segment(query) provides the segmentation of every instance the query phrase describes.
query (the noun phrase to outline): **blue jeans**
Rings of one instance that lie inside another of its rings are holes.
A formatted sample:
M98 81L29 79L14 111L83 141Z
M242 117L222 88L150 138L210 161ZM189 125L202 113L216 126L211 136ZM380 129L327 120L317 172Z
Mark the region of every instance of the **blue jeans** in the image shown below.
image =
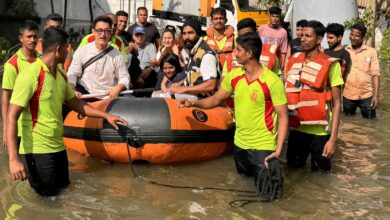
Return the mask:
M343 106L344 114L347 115L355 115L357 107L359 107L360 110L363 118L374 119L376 118L376 114L375 109L373 109L371 105L372 97L367 98L365 99L355 100L351 100L344 97L343 98Z

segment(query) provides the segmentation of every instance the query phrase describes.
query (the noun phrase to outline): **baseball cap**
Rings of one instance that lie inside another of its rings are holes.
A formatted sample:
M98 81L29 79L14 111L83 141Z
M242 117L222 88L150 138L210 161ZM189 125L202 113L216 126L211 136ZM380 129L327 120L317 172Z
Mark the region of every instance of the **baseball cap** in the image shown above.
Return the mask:
M139 34L137 33L145 34L145 31L143 27L138 26L133 30L133 34Z

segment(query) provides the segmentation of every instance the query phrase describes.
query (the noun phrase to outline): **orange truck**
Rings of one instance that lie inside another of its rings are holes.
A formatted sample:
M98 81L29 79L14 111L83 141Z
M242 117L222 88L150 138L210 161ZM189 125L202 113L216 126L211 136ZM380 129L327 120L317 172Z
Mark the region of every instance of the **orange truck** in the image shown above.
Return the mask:
M228 24L236 28L237 22L244 18L253 18L256 22L259 25L267 23L269 19L267 8L261 4L259 0L153 0L153 17L157 24L157 26L162 28L168 25L181 26L186 19L195 19L200 21L204 30L211 24L210 13L213 8L222 7L226 9L227 11Z

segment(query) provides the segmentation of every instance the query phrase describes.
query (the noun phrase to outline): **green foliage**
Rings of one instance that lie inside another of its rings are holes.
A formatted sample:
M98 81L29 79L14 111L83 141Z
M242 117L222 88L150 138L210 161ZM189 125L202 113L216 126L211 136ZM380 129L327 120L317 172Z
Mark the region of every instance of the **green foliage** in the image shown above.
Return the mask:
M266 1L268 5L277 6L279 6L281 4L281 0L268 0Z
M345 28L350 30L354 24L360 22L364 23L367 28L367 33L365 37L367 39L374 37L374 27L378 26L377 25L375 21L375 16L373 11L372 8L368 7L369 8L366 8L363 14L357 18L354 18L348 21L345 21L344 24Z
M383 43L381 47L379 52L381 60L387 63L390 63L390 47L389 43L390 39L390 30L386 30L383 35L383 39L382 43Z
M2 75L3 71L3 66L6 61L7 57L6 58L7 52L7 51L10 47L10 42L3 37L0 37L0 72Z
M37 18L38 16L37 12L35 10L35 4L33 0L8 0L5 15L6 17L13 18L25 19L32 18Z
M85 27L78 27L77 31L76 29L72 27L68 29L68 33L70 37L70 42L72 43L76 43L78 44L86 34Z
M258 5L266 8L274 6L280 6L282 2L282 0L258 0Z
M375 38L375 28L379 25L377 19L376 21L375 15L372 9L373 8L368 7L360 17L344 22L344 25L346 29L351 29L351 27L355 24L359 22L363 22L367 28L367 33L365 37L365 39ZM390 45L387 44L390 40L390 31L386 30L384 33L383 43L379 51L379 55L382 61L387 62L385 63L390 63Z

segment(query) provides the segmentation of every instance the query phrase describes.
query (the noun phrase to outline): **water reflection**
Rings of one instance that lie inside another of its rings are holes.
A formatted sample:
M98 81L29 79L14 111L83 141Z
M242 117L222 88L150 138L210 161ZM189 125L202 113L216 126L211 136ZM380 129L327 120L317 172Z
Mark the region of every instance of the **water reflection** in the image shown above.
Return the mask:
M139 219L385 219L390 217L390 147L390 133L388 120L390 116L390 102L386 99L390 94L390 89L384 85L390 83L390 77L382 76L382 86L381 107L378 120L372 121L364 120L358 115L354 117L343 117L341 125L337 151L332 164L333 168L331 174L310 173L310 165L302 170L290 170L285 167L285 187L282 200L272 203L250 202L243 206L246 201L257 200L253 193L245 193L211 190L176 189L147 183L138 178L134 178L128 165L110 164L68 151L71 185L57 197L45 198L40 197L32 191L27 182L12 182L9 175L7 155L5 149L0 148L0 219ZM217 160L195 164L162 166L137 163L134 166L136 173L159 183L188 186L218 187L253 191L253 179L241 177L236 173L232 157L228 155Z

